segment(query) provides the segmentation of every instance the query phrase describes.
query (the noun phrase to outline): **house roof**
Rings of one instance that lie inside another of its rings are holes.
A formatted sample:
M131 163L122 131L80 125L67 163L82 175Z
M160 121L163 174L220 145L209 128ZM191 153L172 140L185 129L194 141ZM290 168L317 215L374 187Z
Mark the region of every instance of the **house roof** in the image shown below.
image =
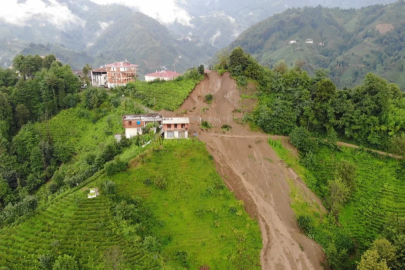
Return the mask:
M160 121L162 120L162 116L160 114L156 113L153 113L149 114L139 114L123 115L123 120L126 121L140 120L145 121Z
M91 71L93 72L101 72L106 73L107 72L106 68L98 68L100 69L95 69Z
M172 78L180 76L181 74L171 71L165 70L161 70L163 71L152 73L146 74L145 76L160 78Z
M172 118L163 118L162 123L163 124L189 124L190 122L188 117L174 117Z
M139 65L132 64L126 61L120 61L122 62L117 62L109 64L106 64L105 67L136 67Z

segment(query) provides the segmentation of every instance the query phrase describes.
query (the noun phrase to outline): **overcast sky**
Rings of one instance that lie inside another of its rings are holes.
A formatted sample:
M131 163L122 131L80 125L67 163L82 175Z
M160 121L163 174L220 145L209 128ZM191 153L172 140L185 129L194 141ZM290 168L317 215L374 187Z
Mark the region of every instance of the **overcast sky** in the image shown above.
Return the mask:
M181 23L187 25L191 18L189 14L184 10L178 7L174 0L90 0L99 4L106 4L117 3L132 7L136 7L141 12L149 16L154 18L163 23L171 23L176 20Z
M60 4L54 0L46 0L50 3L47 4L41 0L1 0L0 18L6 22L22 26L27 24L27 21L34 16L40 16L60 28L64 28L68 23L81 24L85 23L81 19L77 17L64 5ZM154 18L161 22L166 24L174 22L176 20L182 24L189 25L190 17L187 12L176 5L175 0L90 0L98 4L105 4L118 3L137 8L141 12ZM87 9L84 5L82 9Z

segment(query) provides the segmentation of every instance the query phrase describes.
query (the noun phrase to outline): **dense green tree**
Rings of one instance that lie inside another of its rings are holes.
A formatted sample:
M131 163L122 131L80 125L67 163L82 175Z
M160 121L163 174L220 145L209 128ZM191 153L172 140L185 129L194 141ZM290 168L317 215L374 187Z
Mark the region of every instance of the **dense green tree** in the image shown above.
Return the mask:
M380 238L380 239L375 240L372 244L370 249L373 250L377 251L378 254L381 261L385 261L386 262L388 267L392 267L396 265L396 247L391 244L388 240L384 238Z
M336 179L332 181L329 181L328 185L329 195L329 208L332 213L333 214L334 214L336 218L337 216L344 204L348 199L350 194L350 190L348 186L339 178Z
M57 60L55 56L53 55L47 55L43 60L43 65L42 63L43 68L45 68L49 70L53 62Z
M381 260L379 255L377 251L375 250L368 250L362 255L361 260L357 267L358 270L389 270L389 268L385 260Z
M337 169L337 173L338 175L347 186L350 190L351 193L353 193L355 188L355 182L357 166L351 162L349 161L343 160L338 164Z

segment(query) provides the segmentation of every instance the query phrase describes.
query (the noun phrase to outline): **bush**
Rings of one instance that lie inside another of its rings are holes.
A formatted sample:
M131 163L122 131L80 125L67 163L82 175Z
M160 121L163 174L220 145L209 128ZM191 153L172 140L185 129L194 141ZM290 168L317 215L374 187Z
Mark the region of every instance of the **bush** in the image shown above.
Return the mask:
M103 182L101 186L101 190L106 194L115 194L116 192L116 186L115 182L110 181L107 181Z
M298 216L297 221L299 228L304 232L302 233L309 234L313 229L313 221L311 216L305 215L300 215L301 216Z
M211 104L213 100L213 95L211 94L207 94L206 96L205 94L204 100L206 103Z
M176 251L175 256L176 254L176 259L180 262L182 266L187 267L188 265L188 253L185 251Z
M66 254L62 256L59 256L54 265L52 269L55 270L78 270L79 268L77 263L74 258Z
M247 86L248 82L247 78L244 76L239 76L237 79L237 84L240 86Z
M161 245L156 238L157 237L151 236L146 236L143 242L143 247L147 250L154 253L159 253L161 250Z
M229 125L226 124L222 126L221 129L221 130L225 131L229 131L233 128Z
M122 161L121 160L117 158L116 160L106 163L104 167L108 176L111 176L122 171L126 170L127 166L126 162Z
M48 187L48 191L53 194L54 193L58 190L58 185L55 183L50 183Z
M202 121L201 124L201 128L204 129L209 129L213 127L208 121Z
M290 134L290 140L291 144L304 153L311 152L315 153L319 150L319 145L317 139L313 138L311 138L311 133L304 128L302 127L295 127Z
M52 254L48 253L46 254L40 255L38 258L39 263L41 268L46 269L52 269L52 266L54 258L53 258Z

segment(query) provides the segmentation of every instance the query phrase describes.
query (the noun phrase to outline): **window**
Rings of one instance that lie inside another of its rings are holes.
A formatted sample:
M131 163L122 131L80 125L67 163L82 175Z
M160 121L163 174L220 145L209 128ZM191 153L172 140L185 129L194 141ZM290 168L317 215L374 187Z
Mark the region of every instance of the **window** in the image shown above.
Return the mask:
M132 125L132 121L129 121L129 125Z
M171 124L167 124L167 128L170 129L171 129Z
M167 138L174 138L174 132L172 131L168 131L167 134Z
M181 128L185 128L185 124L181 124Z
M174 124L174 128L177 129L177 124Z

